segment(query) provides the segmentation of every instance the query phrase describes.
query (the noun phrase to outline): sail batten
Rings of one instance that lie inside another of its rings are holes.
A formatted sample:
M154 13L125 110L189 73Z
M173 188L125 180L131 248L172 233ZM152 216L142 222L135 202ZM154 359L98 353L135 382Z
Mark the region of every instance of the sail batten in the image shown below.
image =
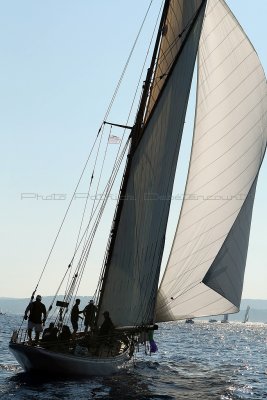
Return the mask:
M207 7L199 46L198 63L197 107L191 156L185 194L178 225L171 252L159 291L157 303L157 321L163 321L209 315L224 314L238 311L242 292L253 204L258 174L266 148L267 134L266 126L267 98L266 79L257 55L253 47L235 18L223 0L214 1L209 0ZM199 307L195 307L196 299Z

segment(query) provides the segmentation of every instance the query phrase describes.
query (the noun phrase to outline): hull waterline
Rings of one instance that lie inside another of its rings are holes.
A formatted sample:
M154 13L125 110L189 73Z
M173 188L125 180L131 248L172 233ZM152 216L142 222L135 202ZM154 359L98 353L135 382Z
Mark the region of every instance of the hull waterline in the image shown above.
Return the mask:
M47 350L47 349L37 346L36 347L23 344L14 343L10 343L9 348L23 369L27 372L41 372L61 376L75 376L82 377L111 375L129 366L130 357L127 351L117 356L102 358L98 357L78 356L73 354L61 353Z

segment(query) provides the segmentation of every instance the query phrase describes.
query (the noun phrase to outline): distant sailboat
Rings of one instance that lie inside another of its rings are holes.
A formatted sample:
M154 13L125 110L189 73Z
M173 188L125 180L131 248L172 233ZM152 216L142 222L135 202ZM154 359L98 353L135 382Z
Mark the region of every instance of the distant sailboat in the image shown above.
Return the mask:
M87 334L81 332L65 344L64 350L56 342L53 347L43 343L35 344L29 341L20 329L11 339L10 349L26 371L38 370L74 376L107 375L127 366L142 337L152 336L156 322L187 320L197 317L226 314L223 322L228 322L228 314L239 311L246 261L253 203L258 176L266 148L267 133L266 126L267 104L265 75L255 50L224 0L165 0L151 63L148 71L136 116L128 141L130 145L113 222L107 244L103 246L104 261L94 299L98 310L94 329ZM165 271L159 289L158 285L173 186L197 51L198 55L198 76L195 124L191 156L184 198L175 236ZM80 259L74 252L69 265L75 270L66 291L64 300L50 306L56 316L55 322L59 330L68 322L69 314L68 310L73 303L89 257L92 242L118 169L117 164L107 184L93 230L85 232ZM108 310L115 326L114 336L105 341L99 341L99 328L103 321L103 312Z
M223 320L221 320L221 323L229 323L229 318L228 314L225 314Z
M244 323L248 322L249 318L250 305L249 307L248 305L245 313L245 316L243 322Z

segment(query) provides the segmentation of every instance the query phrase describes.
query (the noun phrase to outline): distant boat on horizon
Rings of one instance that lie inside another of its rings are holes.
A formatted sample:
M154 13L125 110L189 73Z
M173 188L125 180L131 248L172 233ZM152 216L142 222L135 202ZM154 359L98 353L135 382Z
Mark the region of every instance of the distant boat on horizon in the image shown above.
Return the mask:
M229 323L228 314L225 314L223 320L221 320L221 323Z
M186 318L185 323L190 324L194 324L194 320L192 319L187 319Z
M244 323L248 322L249 318L250 305L249 307L248 305L245 313L245 316L243 322Z

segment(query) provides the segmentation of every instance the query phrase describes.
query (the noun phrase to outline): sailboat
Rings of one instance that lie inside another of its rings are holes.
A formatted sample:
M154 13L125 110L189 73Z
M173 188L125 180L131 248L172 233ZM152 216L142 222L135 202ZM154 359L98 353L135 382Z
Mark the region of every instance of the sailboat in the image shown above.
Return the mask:
M151 63L148 69L133 127L116 124L130 130L126 162L117 203L98 284L94 298L97 309L95 328L87 334L79 332L62 349L56 343L50 347L41 342L31 343L20 329L11 337L10 349L23 368L28 371L38 370L60 374L85 376L110 374L128 366L140 341L146 336L151 336L160 322L191 319L197 317L234 313L239 311L247 253L253 204L258 176L265 152L267 136L266 124L267 104L265 75L254 48L224 0L165 0L163 7ZM197 95L195 120L191 154L184 197L172 246L162 279L159 285L161 267L173 187L189 95L196 58L197 62ZM67 323L71 305L75 296L75 289L87 264L91 242L94 237L87 234L84 247L63 300L56 302L58 312L55 321L59 330ZM104 343L98 343L98 334L105 310L109 312L115 327L114 336ZM67 268L72 269L77 253ZM105 205L104 197L100 213ZM53 311L54 303L48 308ZM38 283L32 297L36 294Z
M249 316L250 306L247 306L244 319L243 322L244 323L248 322L249 318Z
M229 323L229 315L227 314L226 313L221 321L221 323Z

